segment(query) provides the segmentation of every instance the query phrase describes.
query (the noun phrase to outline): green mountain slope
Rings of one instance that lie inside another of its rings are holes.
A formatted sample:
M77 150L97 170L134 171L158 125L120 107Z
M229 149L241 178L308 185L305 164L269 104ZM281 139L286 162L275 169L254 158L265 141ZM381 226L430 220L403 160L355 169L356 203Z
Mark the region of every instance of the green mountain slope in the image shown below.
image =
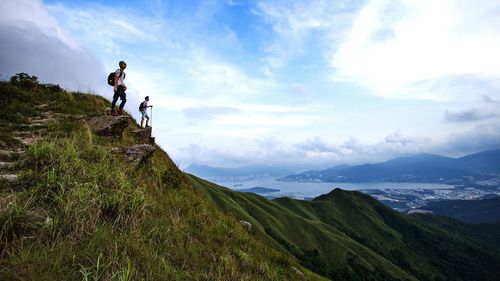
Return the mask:
M484 225L472 226L436 216L410 216L398 213L360 193L337 190L311 201L304 201L281 198L271 201L254 194L235 192L181 172L162 149L157 147L149 164L135 168L126 163L122 155L112 153L110 148L128 146L139 142L130 132L136 125L132 119L122 135L113 137L96 136L83 121L87 116L102 115L110 102L98 96L63 91L56 85L40 84L35 77L21 74L13 77L10 82L0 82L0 280L322 280L326 277L333 280L495 280L500 274L499 225ZM252 230L246 230L238 220L252 222Z
M202 190L221 208L239 219L246 220L254 224L257 236L276 248L289 252L298 258L303 265L318 273L336 280L481 280L496 280L500 273L500 255L499 248L479 241L477 236L472 235L463 228L449 226L445 227L419 217L401 214L385 206L368 196L358 192L348 192L337 189L312 201L304 201L285 198L279 198L271 201L257 195L248 193L238 193L194 177L190 176L192 184ZM499 225L492 228L498 229Z
M463 222L472 224L489 223L500 223L500 196L488 199L476 200L449 200L430 202L425 206L421 207L420 209L432 211L432 213L442 216L447 216Z
M111 148L130 145L139 142L130 136L130 129L136 126L132 120L122 136L102 137L94 135L82 121L86 116L102 114L110 102L89 94L67 93L55 85L39 84L36 77L20 74L12 78L10 82L0 82L0 129L2 157L0 188L0 280L325 280L304 268L289 254L269 247L246 231L236 219L223 213L198 190L194 189L164 151L157 147L149 164L136 168L128 166L121 155L111 153Z

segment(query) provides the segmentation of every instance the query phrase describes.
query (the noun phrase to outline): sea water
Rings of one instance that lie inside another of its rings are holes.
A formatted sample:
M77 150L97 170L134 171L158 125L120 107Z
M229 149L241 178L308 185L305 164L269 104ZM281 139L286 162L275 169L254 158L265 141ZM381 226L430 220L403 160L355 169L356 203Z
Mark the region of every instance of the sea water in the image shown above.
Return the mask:
M270 177L246 181L228 182L219 182L215 181L216 184L235 190L242 189L247 189L255 187L262 187L272 189L278 189L281 191L265 193L258 193L261 195L272 198L285 196L287 197L301 199L310 199L328 193L337 187L346 190L374 190L417 189L449 189L454 187L446 184L434 183L390 182L375 182L353 183L341 183L309 182L297 182L277 181L277 178Z

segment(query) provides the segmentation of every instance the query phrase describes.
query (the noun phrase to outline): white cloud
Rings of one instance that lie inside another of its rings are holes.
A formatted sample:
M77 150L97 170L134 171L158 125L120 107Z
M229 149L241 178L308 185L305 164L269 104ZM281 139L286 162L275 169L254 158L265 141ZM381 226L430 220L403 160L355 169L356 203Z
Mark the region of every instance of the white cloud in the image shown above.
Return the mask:
M80 47L76 40L73 39L66 31L62 29L57 20L52 17L45 8L41 0L5 0L0 2L0 9L2 12L2 17L0 17L0 24L3 26L7 26L19 28L25 28L29 26L35 27L40 32L47 36L56 38L61 41L66 45L74 49L79 48Z
M83 9L74 7L63 6L61 3L54 5L47 5L48 11L59 19L66 27L79 36L80 40L97 49L103 52L116 55L124 52L126 48L119 45L124 44L140 44L145 41L149 41L150 44L159 43L153 35L162 31L167 33L169 30L168 25L163 21L156 18L148 18L139 16L129 11L126 11L121 8L91 4Z
M41 1L9 1L0 1L0 8L6 15L0 19L1 74L12 73L16 70L30 72L47 81L86 91L102 84L109 99L111 92L104 80L103 60L108 72L116 68L117 61L123 59L128 62L127 79L130 86L128 107L133 113L137 111L137 100L148 94L155 108L155 134L177 161L198 161L225 166L260 162L299 163L328 165L343 162L376 161L411 153L451 151L452 144L472 150L464 144L474 136L466 131L477 125L486 126L498 120L491 118L451 124L443 122L443 112L449 108L448 117L482 117L476 112L495 112L500 98L499 57L498 1L467 2L446 0L434 3L429 1L369 1L361 10L349 1L272 1L246 2L243 6L256 8L247 23L256 29L241 31L238 26L220 21L216 14L223 2L207 2L170 13L170 6L160 1L157 10L149 11L154 3L140 11L92 3L44 5ZM442 99L446 96L461 98L448 102L418 101L414 103L367 97L359 83L381 96ZM486 142L474 141L477 147L491 147L498 134L487 126ZM463 110L472 107L479 108L472 115ZM476 104L464 103L462 95L466 96ZM324 79L333 72L334 82ZM260 66L267 70L264 76L259 70ZM241 1L230 1L226 4L241 4ZM250 44L247 35L255 36ZM403 127L408 135L398 130Z
M409 85L425 81L437 80L451 76L474 74L485 80L496 79L500 73L500 57L498 53L500 46L500 16L500 1L469 1L463 0L423 1L414 0L403 1L375 0L369 2L358 14L348 35L338 49L333 50L330 59L330 66L335 69L334 79L364 84L373 89L375 93L382 96L399 97L410 95L411 98L420 97L440 99L446 94L464 98L464 93L443 93L442 89L434 89L439 86L436 82L419 89L409 89ZM435 91L429 96L428 90Z
M229 99L239 99L243 96L253 95L262 92L266 92L273 88L274 84L270 81L252 77L243 72L240 68L234 66L228 63L211 58L204 50L195 50L190 53L189 59L185 60L182 66L185 71L193 81L191 90L191 94L205 95L210 95L212 99L222 95Z
M482 151L500 148L500 126L498 122L487 124L481 124L469 130L458 133L451 134L441 142L436 144L432 149L437 153L444 153L456 156L463 156L466 154L474 153Z
M353 4L343 1L326 1L322 0L302 1L291 1L276 0L272 1L258 1L254 12L263 18L266 23L270 24L273 32L271 38L262 48L268 55L265 60L267 64L263 70L270 76L273 68L279 68L284 66L291 58L299 55L312 44L316 44L316 38L308 36L315 31L326 33L331 38L336 38L338 34L333 35L341 30L349 20L352 12L349 10Z
M39 77L40 81L59 84L65 88L87 92L102 92L106 85L104 81L106 76L101 62L60 26L57 20L50 15L41 1L23 1L5 0L0 2L0 9L2 13L0 20L0 44L2 48L0 52L0 74L9 75L20 72L25 72Z

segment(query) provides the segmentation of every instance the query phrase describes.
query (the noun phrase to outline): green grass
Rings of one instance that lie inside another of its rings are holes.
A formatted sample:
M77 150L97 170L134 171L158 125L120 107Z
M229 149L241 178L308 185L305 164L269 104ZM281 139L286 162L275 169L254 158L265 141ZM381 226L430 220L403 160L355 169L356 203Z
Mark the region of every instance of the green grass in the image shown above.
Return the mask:
M287 252L298 258L305 267L336 280L404 280L408 279L429 280L495 280L499 274L500 252L495 239L491 239L489 244L484 243L484 238L493 238L486 235L479 236L477 232L471 230L474 226L432 223L430 219L424 220L419 217L401 214L385 206L368 196L361 193L336 190L310 201L306 201L283 198L268 200L255 194L235 192L200 179L190 175L192 184L200 189L222 209L240 219L248 220L254 224L257 230L257 237L279 250ZM500 231L500 225L489 225L489 231Z
M80 119L81 115L102 114L110 102L95 95L65 92L56 85L39 83L35 77L18 73L10 82L0 82L0 135L8 147L19 147L17 140L9 137L32 117L48 111L64 114L58 122L49 123L47 135L33 146L23 148L27 150L16 163L16 168L23 171L21 178L23 191L15 193L14 201L0 213L0 280L324 280L323 276L335 280L495 280L499 274L500 255L497 236L499 225L473 227L433 216L410 216L397 213L362 193L337 190L309 202L284 198L269 200L254 194L235 192L181 172L165 151L157 147L150 164L137 169L130 168L120 155L110 153L112 147L138 143L129 130L136 126L133 120L122 136L111 138L95 136ZM251 221L253 230L250 234L240 225L239 220ZM2 189L8 187L0 183Z
M0 214L0 280L304 280L324 280L320 276L302 267L292 256L269 247L244 229L234 217L224 214L198 190L193 188L185 175L180 171L164 151L157 147L150 164L137 169L130 168L119 155L111 153L111 147L135 144L136 140L126 131L121 138L109 138L94 136L74 115L100 113L108 102L97 96L65 92L52 85L43 85L26 77L24 82L0 82L0 94L9 109L2 112L2 116L14 116L2 120L7 133L28 117L35 116L46 110L68 114L62 121L51 125L46 137L28 148L16 164L23 172L21 178L25 191L15 193L15 202ZM42 111L36 105L50 104ZM19 112L19 119L15 119L14 111Z

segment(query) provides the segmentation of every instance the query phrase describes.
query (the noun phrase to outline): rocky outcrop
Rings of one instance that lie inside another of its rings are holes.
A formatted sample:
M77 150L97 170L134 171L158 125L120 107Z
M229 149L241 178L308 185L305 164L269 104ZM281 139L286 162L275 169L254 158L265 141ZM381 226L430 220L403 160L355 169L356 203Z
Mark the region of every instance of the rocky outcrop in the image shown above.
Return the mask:
M249 222L247 221L241 220L239 221L242 226L249 232L252 232L253 228L253 225Z
M124 155L125 161L129 163L132 166L137 166L148 163L153 154L155 148L148 144L137 144L139 145L134 145L126 147L120 148L114 148L111 150L115 153L121 153Z
M18 183L18 175L16 174L0 174L0 180L5 182L10 185L14 185L14 184Z
M20 156L20 152L16 151L0 150L0 182L8 186L12 187L18 184L18 174L13 170L15 166L14 161Z
M145 144L154 144L154 138L151 137L152 130L151 127L146 127L148 128L141 128L133 129L131 130L131 134L138 140L142 143Z
M98 116L92 117L84 121L96 135L105 136L121 136L123 132L129 125L129 117L125 115L117 116L107 115Z

